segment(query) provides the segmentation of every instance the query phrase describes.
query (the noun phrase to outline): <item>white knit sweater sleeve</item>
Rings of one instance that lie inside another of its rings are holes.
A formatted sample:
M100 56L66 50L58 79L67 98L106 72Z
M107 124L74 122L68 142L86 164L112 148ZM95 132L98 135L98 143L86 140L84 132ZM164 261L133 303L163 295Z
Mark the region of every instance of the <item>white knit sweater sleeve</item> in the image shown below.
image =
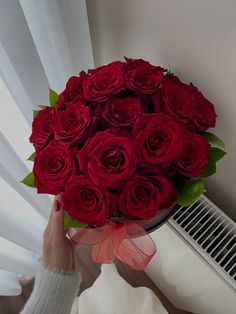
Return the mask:
M71 310L74 300L77 295L79 289L80 283L80 276L78 272L68 272L52 269L45 268L40 264L39 268L38 268L33 291L23 310L19 313L24 314L69 314Z

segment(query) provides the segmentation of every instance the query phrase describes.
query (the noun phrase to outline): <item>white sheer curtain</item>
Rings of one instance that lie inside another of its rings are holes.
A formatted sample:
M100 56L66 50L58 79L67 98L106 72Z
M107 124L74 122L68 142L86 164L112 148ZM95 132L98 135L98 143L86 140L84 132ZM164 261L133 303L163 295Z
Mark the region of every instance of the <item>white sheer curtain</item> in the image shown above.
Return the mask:
M52 201L52 197L45 195L37 195L36 191L22 185L18 182L30 171L33 164L26 160L33 150L28 141L31 129L32 115L32 109L36 108L36 104L44 104L47 100L48 88L49 86L58 92L62 91L68 77L94 65L85 0L40 0L36 1L28 0L0 0L0 107L1 111L0 118L0 295L17 295L21 293L21 288L18 279L18 275L25 275L34 276L42 248L42 236L47 220Z
M1 277L0 284L0 295L4 296L13 295L17 295L21 294L21 290L22 291L20 283L19 283L17 275L11 272L0 270L0 279Z

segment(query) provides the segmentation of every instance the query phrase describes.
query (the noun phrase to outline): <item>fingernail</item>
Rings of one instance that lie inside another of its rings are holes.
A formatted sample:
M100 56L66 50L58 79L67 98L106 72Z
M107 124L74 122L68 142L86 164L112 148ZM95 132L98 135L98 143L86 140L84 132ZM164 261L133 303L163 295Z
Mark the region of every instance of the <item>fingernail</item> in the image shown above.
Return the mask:
M55 202L55 207L54 205L55 212L59 211L61 207L61 205L59 201L57 199Z

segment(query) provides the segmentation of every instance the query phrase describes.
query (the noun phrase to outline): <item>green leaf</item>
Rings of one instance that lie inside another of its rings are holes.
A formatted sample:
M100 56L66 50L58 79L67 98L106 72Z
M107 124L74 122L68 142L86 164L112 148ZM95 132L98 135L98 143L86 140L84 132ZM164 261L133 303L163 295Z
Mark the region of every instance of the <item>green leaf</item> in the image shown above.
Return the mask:
M200 177L208 177L212 175L216 172L216 162L220 160L220 159L227 153L219 148L214 147L210 147L209 150L208 160L208 164L205 170L201 173Z
M27 160L34 161L36 154L36 152L33 152L29 157Z
M64 216L64 229L73 228L83 228L87 227L87 225L80 222L72 219L70 216L65 213Z
M50 106L53 107L54 107L58 100L58 94L53 90L49 88L49 96Z
M195 202L201 195L205 190L204 182L202 180L198 179L196 180L190 180L188 181L180 192L177 199L177 204L181 205L182 206L189 206Z
M34 176L32 172L31 172L20 182L28 186L33 188L34 186Z
M172 66L169 66L169 68L167 74L168 75L174 75L173 69Z
M213 134L209 132L200 132L199 134L203 136L209 143L215 146L220 147L224 149L225 149L225 145L223 141L223 140L220 139L220 138Z
M35 118L39 112L39 110L33 110L33 119L35 119Z
M44 105L39 105L37 106L41 109L44 109L48 106Z
M212 159L208 157L209 158L208 160L208 164L205 170L201 173L200 177L208 177L212 175L216 172L216 162Z
M209 154L208 158L214 161L215 162L219 161L219 160L225 156L226 152L220 149L221 148L211 147L209 150Z

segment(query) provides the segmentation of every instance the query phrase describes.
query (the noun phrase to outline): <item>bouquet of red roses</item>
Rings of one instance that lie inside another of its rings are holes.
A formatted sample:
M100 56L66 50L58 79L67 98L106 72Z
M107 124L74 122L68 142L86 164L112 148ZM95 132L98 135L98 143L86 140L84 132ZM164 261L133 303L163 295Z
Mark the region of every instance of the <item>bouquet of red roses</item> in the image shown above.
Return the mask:
M102 227L105 231L109 225L117 235L121 222L147 219L151 219L163 211L170 209L176 202L181 205L188 206L198 199L205 189L203 178L216 172L216 163L224 154L224 143L217 137L206 130L215 126L216 114L213 106L192 83L186 84L170 71L159 66L155 66L141 59L131 59L125 58L125 62L118 61L84 72L69 79L64 90L59 96L51 89L49 94L50 106L40 106L40 110L34 112L30 142L35 146L35 152L28 158L34 161L33 171L21 182L37 188L38 193L61 194L61 199L65 214L65 224L67 228L72 227ZM131 222L133 234L139 234L134 225ZM81 239L86 233L72 233ZM117 253L119 244L112 241ZM103 235L103 241L107 234L104 230ZM119 222L114 222L118 218Z

